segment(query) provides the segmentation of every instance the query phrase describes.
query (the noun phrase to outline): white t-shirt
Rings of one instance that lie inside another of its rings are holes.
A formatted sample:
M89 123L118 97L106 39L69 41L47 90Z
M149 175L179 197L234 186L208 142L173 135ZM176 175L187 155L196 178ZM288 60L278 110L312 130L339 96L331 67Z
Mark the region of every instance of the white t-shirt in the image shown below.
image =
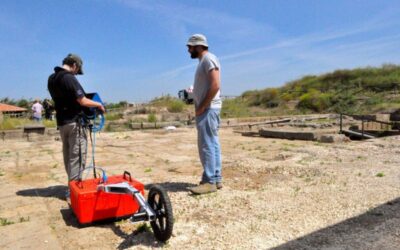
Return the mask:
M217 57L213 53L207 52L200 61L197 67L195 75L193 91L194 101L195 106L198 107L202 102L205 98L210 88L210 84L208 74L213 69L217 69L221 72L220 64ZM211 102L210 108L222 108L222 101L220 97L220 92L219 90Z
M34 117L37 118L41 118L42 116L43 107L40 103L36 102L38 103L33 104L32 108L33 114Z

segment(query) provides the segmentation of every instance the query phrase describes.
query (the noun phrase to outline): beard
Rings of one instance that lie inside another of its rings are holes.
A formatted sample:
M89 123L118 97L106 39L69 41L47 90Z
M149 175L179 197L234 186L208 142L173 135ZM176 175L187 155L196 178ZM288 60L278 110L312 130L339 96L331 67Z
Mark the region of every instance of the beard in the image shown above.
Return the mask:
M198 58L199 54L197 51L193 51L191 52L190 53L192 59Z

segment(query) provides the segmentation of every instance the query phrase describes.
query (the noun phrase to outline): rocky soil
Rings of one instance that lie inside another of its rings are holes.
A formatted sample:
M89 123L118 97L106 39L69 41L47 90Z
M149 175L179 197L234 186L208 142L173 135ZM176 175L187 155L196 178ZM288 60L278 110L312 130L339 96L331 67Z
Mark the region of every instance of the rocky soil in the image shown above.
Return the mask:
M121 174L125 169L146 185L156 183L161 185L167 190L173 205L175 222L173 237L165 244L156 241L150 229L142 223L132 224L124 220L81 227L64 198L66 180L61 151L61 142L53 139L28 142L24 140L0 140L0 249L152 249L156 248L179 249L400 249L400 136L368 140L325 144L311 141L295 141L242 136L231 129L222 129L220 135L223 154L223 165L224 187L216 193L200 196L190 196L186 189L197 184L200 179L201 169L197 153L196 130L191 128L181 128L174 131L157 130L109 133L101 133L96 136L96 164L104 168L109 175Z

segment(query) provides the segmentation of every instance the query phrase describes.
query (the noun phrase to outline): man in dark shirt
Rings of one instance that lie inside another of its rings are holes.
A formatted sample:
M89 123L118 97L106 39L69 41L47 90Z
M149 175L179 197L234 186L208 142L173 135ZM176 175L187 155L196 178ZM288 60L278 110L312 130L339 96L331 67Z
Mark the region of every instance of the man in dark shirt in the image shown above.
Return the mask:
M46 98L47 99L44 99L43 103L43 107L45 111L45 119L50 120L52 120L52 113L54 109L53 105L50 100Z
M77 180L80 173L80 167L84 168L86 160L87 138L86 130L81 125L80 117L83 107L93 107L98 109L102 112L106 112L102 104L85 97L85 92L75 75L83 74L82 67L83 63L80 57L74 54L69 54L62 62L62 67L54 67L55 72L49 76L48 83L48 89L55 105L57 125L60 131L60 135L63 145L63 155L65 168L68 176L68 182L72 180Z

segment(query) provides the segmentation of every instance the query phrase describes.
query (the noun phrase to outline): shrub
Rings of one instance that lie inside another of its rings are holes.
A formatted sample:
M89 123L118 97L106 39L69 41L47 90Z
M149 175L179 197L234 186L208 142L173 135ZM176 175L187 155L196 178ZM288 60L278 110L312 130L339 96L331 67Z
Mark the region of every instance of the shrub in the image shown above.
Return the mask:
M54 128L58 125L57 124L55 119L51 120L47 120L45 119L43 120L42 121L42 122L44 126L49 128L52 127L50 128Z
M176 113L182 112L185 106L185 103L183 101L179 100L171 100L168 104L167 108L169 112Z
M382 103L383 103L384 100L381 97L377 96L373 96L369 98L368 98L365 103L367 105L376 105Z
M0 217L0 226L5 226L10 225L15 223L11 221L6 218L4 218Z
M287 92L283 94L282 93L281 99L286 102L290 101L294 99L293 94Z
M148 115L148 122L157 122L157 118L155 114L153 113L149 114Z
M33 123L32 122L31 120L24 118L14 118L4 117L3 121L0 124L0 130L5 130L16 129L19 127L29 124Z
M108 121L113 121L118 120L123 118L123 114L121 113L106 113L105 116L105 120Z
M301 96L298 105L298 107L304 109L309 109L318 112L325 111L331 104L331 97L330 95L326 93L322 93L317 90L313 89L312 88L309 92Z
M248 108L244 102L243 103L242 98L236 98L234 99L228 99L223 101L222 109L221 112L221 116L222 118L235 117L246 117L251 116L251 114Z
M260 99L261 94L260 91L256 90L249 90L251 91L247 91L242 94L241 97L243 101L244 102L245 102L250 106L259 106L261 103L261 97Z
M278 95L279 93L278 89L274 88L268 88L264 90L263 90L260 95L260 102L261 102L263 106L271 108L273 107L277 107L279 103Z
M356 95L353 91L349 91L345 90L344 91L336 92L336 95L331 97L331 102L333 105L332 110L338 113L352 114L356 112L357 112L357 106Z
M105 105L106 109L110 109L123 108L127 107L128 103L127 101L121 101L118 103L106 103Z

